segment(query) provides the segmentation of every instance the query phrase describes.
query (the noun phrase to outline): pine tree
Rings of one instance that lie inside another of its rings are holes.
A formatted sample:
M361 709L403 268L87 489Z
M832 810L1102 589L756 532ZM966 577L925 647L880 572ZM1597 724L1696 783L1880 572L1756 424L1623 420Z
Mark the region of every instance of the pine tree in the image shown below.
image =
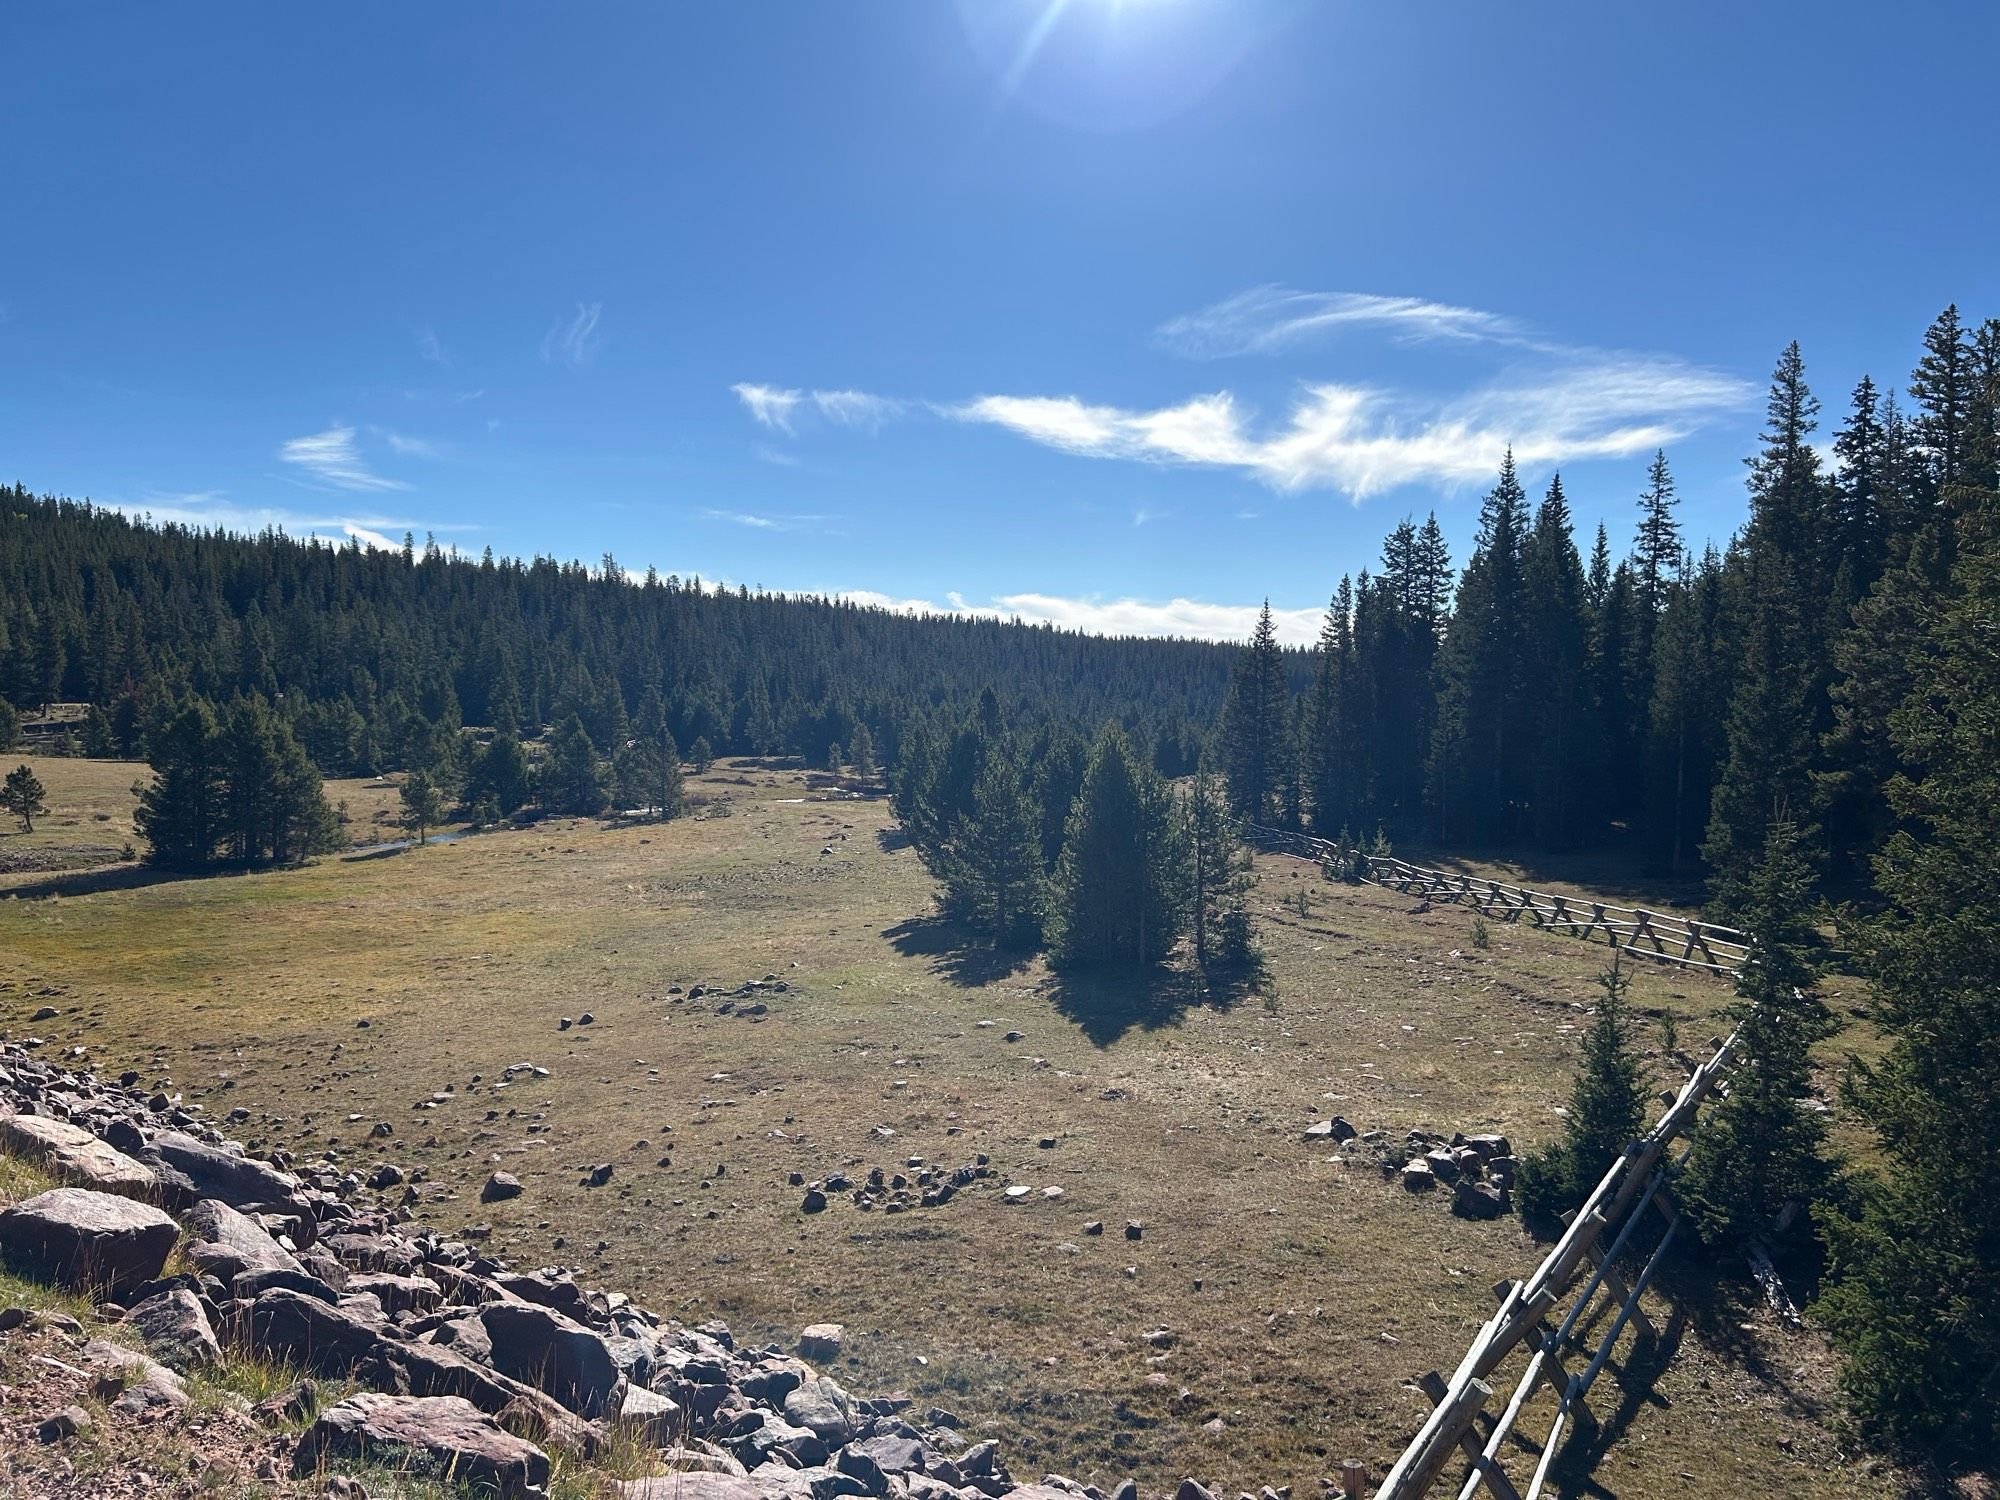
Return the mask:
M1255 957L1245 896L1250 884L1250 854L1241 841L1239 824L1230 812L1226 785L1213 772L1198 768L1188 788L1184 842L1187 850L1194 959L1202 974L1237 975L1252 963Z
M1924 492L1931 505L1957 509L1961 500L1956 490L1967 478L1966 466L1976 439L1980 396L1974 348L1961 323L1957 305L1947 306L1924 335L1925 352L1911 378L1909 393L1918 406L1913 421L1914 435L1921 459L1920 472Z
M1522 577L1522 551L1528 527L1527 504L1509 449L1495 486L1483 502L1478 539L1461 583L1438 663L1440 683L1432 761L1440 834L1444 840L1486 843L1513 835L1525 803L1523 762L1527 741L1526 597Z
M1640 1063L1633 1045L1626 996L1630 981L1616 952L1611 967L1599 977L1603 995L1593 1024L1584 1036L1579 1070L1573 1084L1562 1138L1523 1162L1518 1180L1522 1214L1545 1221L1581 1204L1643 1127L1646 1095Z
M1654 687L1649 712L1647 826L1649 850L1653 861L1678 876L1690 868L1706 824L1724 740L1716 707L1727 699L1720 656L1722 563L1711 547L1690 577L1672 589L1655 635Z
M1252 822L1269 822L1282 817L1281 795L1292 756L1292 716L1282 651L1277 641L1270 608L1266 600L1250 642L1239 657L1232 678L1221 729L1222 754L1233 807Z
M1657 450L1648 470L1648 486L1640 495L1640 515L1632 560L1635 599L1650 642L1651 624L1666 607L1668 592L1678 573L1683 550L1678 524L1672 514L1678 502L1664 450Z
M696 737L690 752L690 761L697 775L706 774L713 764L714 754L707 736L703 735Z
M970 813L959 821L952 839L947 886L947 907L999 949L1010 949L1031 944L1039 934L1044 874L1036 812L1023 786L1019 767L1003 752L988 755L974 788Z
M401 821L403 827L413 833L419 846L425 845L430 830L444 821L445 811L442 793L426 771L414 770L407 773L400 789Z
M1793 1212L1813 1204L1829 1178L1821 1117L1810 1109L1812 1082L1810 1048L1834 1033L1834 1021L1816 990L1815 952L1822 944L1811 922L1813 873L1801 854L1796 826L1782 819L1770 824L1762 860L1748 881L1740 909L1752 942L1749 961L1737 977L1738 999L1729 1012L1740 1024L1741 1034L1725 1097L1708 1111L1675 1194L1708 1244L1734 1243L1771 1234Z
M134 820L138 833L149 842L148 861L163 868L189 870L210 864L222 835L223 800L226 789L220 734L213 712L204 700L194 699L178 711L153 737L149 757L155 778L143 790Z
M1054 876L1046 924L1050 962L1058 968L1152 965L1165 956L1180 935L1185 883L1169 792L1152 771L1133 757L1122 730L1107 722L1093 745L1082 786L1070 816L1062 853Z
M46 811L45 788L31 768L23 762L9 773L0 785L0 810L18 819L24 833L33 833L34 819Z
M595 745L580 718L573 714L557 735L542 768L541 800L551 811L576 815L594 815L603 809L606 801L601 765Z
M18 741L20 721L18 712L5 697L0 697L0 753L13 750Z
M848 748L856 779L866 782L874 780L878 773L873 738L865 723L857 723L850 738Z
M471 805L490 803L494 814L505 817L531 801L532 789L528 761L521 743L513 733L503 731L497 733L471 761L465 784L465 799Z
M1888 1171L1868 1178L1858 1217L1827 1216L1831 1285L1818 1307L1844 1353L1843 1384L1865 1427L1940 1461L1990 1458L2000 1443L2000 1205L1980 1176L2000 1153L2000 997L2000 888L1992 878L1993 853L2000 845L2000 652L1993 647L2000 614L2000 499L1988 498L1966 512L1949 590L1928 612L1925 648L1913 660L1911 692L1893 717L1894 748L1907 770L1891 784L1892 807L1902 823L1875 861L1876 882L1888 908L1855 933L1873 981L1871 999L1891 1045L1878 1066L1856 1067L1852 1102L1880 1139Z
M1546 848L1571 848L1592 831L1583 822L1585 778L1591 749L1585 669L1587 646L1583 568L1575 547L1569 511L1559 475L1553 477L1523 550L1523 585L1526 594L1524 639L1526 679L1535 689L1527 695L1529 741L1519 751L1530 763L1529 791L1535 839Z
M1345 576L1331 601L1315 652L1313 687L1307 702L1309 713L1307 738L1307 793L1314 829L1323 837L1350 821L1355 812L1354 789L1350 783L1351 753L1348 734L1362 729L1346 721L1352 705L1352 681L1355 671L1351 581Z

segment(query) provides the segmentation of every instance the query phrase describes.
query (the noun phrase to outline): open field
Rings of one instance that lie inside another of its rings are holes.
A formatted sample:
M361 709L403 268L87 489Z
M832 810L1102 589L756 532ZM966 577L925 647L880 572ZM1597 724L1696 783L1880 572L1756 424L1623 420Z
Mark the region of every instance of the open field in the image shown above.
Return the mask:
M811 802L797 774L724 763L690 784L703 814L660 827L561 821L408 852L204 881L0 875L0 950L0 1030L87 1048L94 1067L170 1081L259 1144L422 1168L420 1217L445 1229L481 1222L516 1263L562 1262L688 1322L721 1316L743 1340L787 1339L814 1320L848 1325L841 1381L953 1407L971 1432L1001 1437L1017 1472L1164 1485L1187 1473L1236 1489L1293 1482L1302 1498L1344 1456L1385 1467L1425 1410L1410 1377L1452 1363L1492 1305L1489 1286L1539 1258L1513 1217L1475 1225L1385 1182L1367 1152L1306 1145L1302 1127L1337 1111L1363 1129L1502 1130L1524 1149L1554 1132L1604 950L1495 923L1489 949L1474 948L1471 913L1321 881L1297 861L1260 858L1256 906L1274 991L1227 1008L1179 1007L1176 993L1105 992L955 949L931 918L931 885L880 801ZM1892 1494L1892 1478L1845 1461L1829 1427L1827 1364L1816 1338L1781 1334L1761 1308L1685 1260L1649 1306L1668 1339L1631 1352L1632 1386L1599 1384L1593 1402L1617 1440L1605 1465L1563 1493L1644 1497L1740 1490L1790 1496ZM865 1213L843 1196L809 1216L786 1177L897 1168L911 1155L953 1167L985 1152L1005 1181L1064 1191L1011 1206L986 1182L935 1208ZM55 816L111 820L138 767L38 760ZM1723 985L1645 967L1633 986L1639 1008L1678 1017L1684 1047L1716 1033ZM523 1179L521 1199L482 1207L477 1187L497 1165ZM691 987L731 989L771 974L788 987L725 1002ZM1680 1075L1647 1035L1657 1082ZM580 1185L597 1163L615 1168L605 1187ZM515 1061L550 1070L500 1084Z

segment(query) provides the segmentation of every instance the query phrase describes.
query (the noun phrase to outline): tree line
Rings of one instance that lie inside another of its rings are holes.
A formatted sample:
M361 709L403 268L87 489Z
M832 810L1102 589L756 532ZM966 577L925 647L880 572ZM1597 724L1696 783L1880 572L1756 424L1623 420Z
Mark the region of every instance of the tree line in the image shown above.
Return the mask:
M1676 518L1678 496L1666 453L1655 454L1638 493L1631 549L1616 561L1604 526L1583 557L1560 474L1533 505L1509 453L1484 499L1471 555L1456 578L1435 517L1393 530L1376 569L1339 580L1303 688L1266 615L1233 670L1217 746L1236 811L1253 822L1310 827L1328 838L1378 828L1451 847L1585 848L1629 832L1654 869L1707 876L1713 906L1737 911L1774 818L1795 823L1822 890L1865 895L1873 858L1904 823L1891 790L1911 766L1893 731L1924 652L1925 619L1946 600L1965 523L2000 471L2000 318L1972 327L1950 307L1927 329L1905 406L1864 376L1832 436L1830 466L1816 444L1820 410L1796 342L1783 351L1772 377L1759 451L1748 460L1749 521L1724 547L1690 548Z

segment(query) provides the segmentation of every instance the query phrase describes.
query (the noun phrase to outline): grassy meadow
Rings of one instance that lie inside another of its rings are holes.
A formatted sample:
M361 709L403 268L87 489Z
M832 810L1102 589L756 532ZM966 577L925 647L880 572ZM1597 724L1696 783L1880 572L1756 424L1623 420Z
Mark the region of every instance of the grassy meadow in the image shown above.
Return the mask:
M786 1340L816 1320L847 1325L838 1378L862 1394L894 1389L958 1412L969 1433L1001 1437L1015 1473L1164 1486L1189 1473L1232 1491L1289 1483L1305 1498L1348 1456L1385 1468L1427 1409L1411 1378L1452 1364L1493 1305L1490 1287L1539 1258L1515 1217L1474 1224L1385 1180L1368 1151L1307 1144L1304 1126L1338 1112L1364 1130L1504 1131L1523 1150L1554 1134L1605 950L1497 923L1480 950L1469 912L1324 882L1298 861L1260 858L1255 903L1271 988L1226 1007L1191 1005L1175 987L1088 986L956 947L934 916L931 884L881 801L825 800L795 771L726 761L690 783L695 813L665 826L560 820L417 850L325 859L301 869L190 880L9 859L20 847L117 847L130 837L132 766L42 759L52 812L32 837L0 834L1 1032L85 1049L93 1067L172 1083L256 1146L421 1168L419 1217L446 1230L486 1224L494 1248L520 1264L562 1263L684 1321L725 1318L742 1341ZM1739 1491L1801 1496L1891 1494L1891 1478L1842 1457L1819 1340L1781 1331L1758 1301L1688 1257L1648 1301L1660 1338L1625 1342L1592 1399L1604 1428L1562 1493L1639 1497ZM971 1162L981 1152L1001 1174L932 1209L862 1212L845 1195L809 1216L788 1177ZM1676 1017L1684 1050L1719 1032L1725 985L1648 967L1632 987L1641 1012ZM333 784L361 843L394 788ZM477 1190L496 1167L527 1185L520 1199L485 1207ZM1682 1076L1648 1022L1649 1062L1662 1088ZM688 997L769 976L786 985L741 998ZM598 1163L615 1169L604 1187L581 1185ZM1008 1205L999 1182L1038 1190Z

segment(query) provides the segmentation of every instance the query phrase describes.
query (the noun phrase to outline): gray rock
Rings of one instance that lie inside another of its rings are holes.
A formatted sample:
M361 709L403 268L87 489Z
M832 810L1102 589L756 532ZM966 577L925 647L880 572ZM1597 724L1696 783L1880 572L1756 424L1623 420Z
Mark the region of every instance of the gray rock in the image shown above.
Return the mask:
M804 1328L799 1339L798 1350L800 1357L820 1363L826 1363L837 1359L841 1353L844 1336L844 1326L836 1323L817 1323Z
M61 1409L42 1421L36 1428L37 1440L44 1444L56 1443L89 1429L94 1425L89 1413L79 1406L71 1405Z
M151 1169L107 1144L87 1130L70 1122L37 1116L0 1114L0 1150L38 1164L45 1172L67 1184L144 1201L152 1198L161 1186Z
M449 1473L457 1482L501 1500L541 1500L551 1472L547 1455L530 1443L505 1431L494 1419L457 1397L410 1397L365 1393L351 1397L322 1412L300 1440L293 1461L294 1474L308 1477L331 1458L370 1459L398 1467L417 1457Z
M684 1431L687 1424L682 1408L671 1399L638 1385L633 1385L626 1392L616 1417L617 1424L635 1433L651 1446L658 1448L670 1444Z
M554 1310L523 1303L491 1303L474 1314L488 1340L493 1368L547 1393L570 1410L590 1419L616 1412L622 1374L603 1340L592 1330Z
M174 1289L153 1297L131 1308L124 1317L124 1324L138 1333L161 1362L180 1374L217 1367L223 1358L221 1348L202 1302L186 1289Z
M205 1199L195 1204L185 1215L185 1224L195 1237L185 1249L187 1261L201 1271L230 1283L247 1272L273 1270L304 1274L300 1261L282 1247L262 1226L219 1199Z
M830 1445L839 1446L847 1442L854 1432L854 1412L852 1400L833 1380L822 1376L807 1380L786 1395L783 1402L783 1414L790 1423L810 1429Z
M149 1147L154 1156L190 1180L200 1196L216 1198L240 1210L253 1205L296 1216L310 1225L314 1220L297 1178L263 1162L208 1145L184 1133L168 1129L154 1136Z
M1437 1186L1438 1178L1431 1165L1425 1158L1419 1157L1408 1161L1400 1171L1401 1182L1406 1191L1421 1192L1432 1190Z
M717 1473L693 1471L679 1473L666 1477L617 1482L613 1487L614 1500L767 1500L767 1491L764 1486L746 1477Z
M384 1323L349 1308L332 1305L290 1289L274 1288L262 1293L250 1306L244 1323L249 1347L260 1354L275 1355L313 1373L336 1377L347 1376L368 1354L385 1331Z
M426 1277L379 1273L356 1276L348 1280L346 1291L348 1295L372 1295L386 1312L392 1315L406 1311L427 1312L438 1308L444 1300L443 1289Z
M484 1204L508 1200L521 1195L524 1189L518 1178L509 1173L496 1171L490 1175L481 1191L480 1198Z
M178 1225L163 1211L130 1199L83 1188L57 1188L0 1211L0 1247L29 1273L52 1279L67 1289L112 1294L158 1277L178 1237Z

